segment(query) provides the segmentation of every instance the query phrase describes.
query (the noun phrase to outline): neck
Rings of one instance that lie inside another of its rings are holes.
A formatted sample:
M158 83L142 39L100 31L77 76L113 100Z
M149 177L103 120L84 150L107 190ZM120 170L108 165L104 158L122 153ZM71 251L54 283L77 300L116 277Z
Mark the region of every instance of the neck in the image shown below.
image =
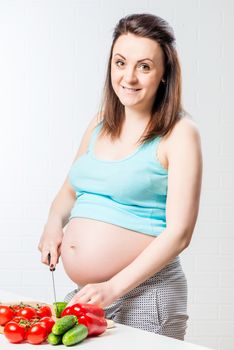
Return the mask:
M125 107L125 119L126 123L133 124L137 123L142 124L148 123L148 122L150 119L150 114L148 111L142 110L142 111L131 109L127 107Z
M125 117L122 128L121 135L120 139L131 140L131 143L135 143L143 134L148 124L150 119L150 115L145 112L141 112L133 110L127 109L125 107Z

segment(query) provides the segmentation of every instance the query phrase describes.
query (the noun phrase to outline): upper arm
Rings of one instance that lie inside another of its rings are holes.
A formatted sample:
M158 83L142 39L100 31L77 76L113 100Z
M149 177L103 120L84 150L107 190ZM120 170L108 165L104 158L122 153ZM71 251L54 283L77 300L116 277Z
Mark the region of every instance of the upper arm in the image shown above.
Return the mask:
M187 244L190 242L195 225L199 209L199 205L202 179L202 157L200 136L197 128L192 121L186 119L180 121L171 135L168 148L168 159L169 163L168 170L168 188L166 210L167 227L173 232L182 236L185 240Z

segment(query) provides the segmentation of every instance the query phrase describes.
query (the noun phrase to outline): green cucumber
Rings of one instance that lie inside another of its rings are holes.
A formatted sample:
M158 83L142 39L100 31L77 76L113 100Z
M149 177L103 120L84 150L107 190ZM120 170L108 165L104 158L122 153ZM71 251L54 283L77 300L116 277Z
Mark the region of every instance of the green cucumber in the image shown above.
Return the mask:
M48 336L47 340L49 344L53 345L57 345L62 343L62 335L55 335L54 333L50 333Z
M56 334L54 335L59 335L63 334L68 330L74 326L76 323L77 325L77 317L73 315L68 315L61 318L56 321L52 328L52 333Z
M55 302L53 303L53 307L56 317L58 318L62 317L61 316L62 311L65 309L68 303L66 302Z
M77 324L79 325L76 325L65 333L62 338L62 343L66 346L71 346L76 344L84 340L88 335L88 329L85 325L81 324Z

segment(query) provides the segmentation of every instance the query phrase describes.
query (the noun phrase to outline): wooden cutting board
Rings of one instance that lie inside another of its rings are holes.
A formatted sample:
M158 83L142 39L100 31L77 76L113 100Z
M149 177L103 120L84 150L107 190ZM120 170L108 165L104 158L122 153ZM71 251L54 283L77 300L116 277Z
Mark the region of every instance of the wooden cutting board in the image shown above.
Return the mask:
M56 318L54 310L52 305L43 302L37 301L20 301L16 300L18 301L9 301L1 303L0 304L10 306L10 305L14 305L19 304L23 302L25 304L35 307L39 304L40 305L47 305L51 308L53 320L54 318L55 322L58 318ZM115 324L113 320L110 320L106 319L107 323L107 329L109 329L115 327ZM4 327L2 326L0 326L0 334L3 334Z

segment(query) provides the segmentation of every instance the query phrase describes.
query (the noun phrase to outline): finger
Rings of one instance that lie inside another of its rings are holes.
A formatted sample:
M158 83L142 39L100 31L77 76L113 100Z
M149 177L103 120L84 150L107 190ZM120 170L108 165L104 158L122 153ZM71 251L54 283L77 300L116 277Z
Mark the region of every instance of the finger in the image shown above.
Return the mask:
M51 267L55 267L57 262L57 251L53 248L45 248L42 250L42 254L41 259L42 263L47 264L45 265L50 265ZM48 256L50 253L50 263L48 257Z
M78 299L75 297L73 297L67 305L67 307L69 307L75 304L80 302L79 299Z
M47 248L45 248L41 250L41 262L47 265L49 265L48 259L48 255L50 252L51 251Z
M88 304L92 304L100 306L99 298L94 296L95 297L93 297L86 303Z
M57 265L59 263L59 259L61 255L61 243L58 247L57 252Z
M62 244L59 244L57 251L58 249L58 254L60 257L61 253L61 250Z
M71 300L68 304L67 306L71 306L77 303L84 303L82 304L89 303L87 302L91 299L90 298L87 293L86 295L84 292L80 293L82 291L79 291Z
M58 254L56 249L52 248L50 250L50 268L55 268L58 261Z
M71 306L77 303L84 303L86 302L82 301L86 299L78 298L76 296L72 298L68 304L67 307L70 306Z

